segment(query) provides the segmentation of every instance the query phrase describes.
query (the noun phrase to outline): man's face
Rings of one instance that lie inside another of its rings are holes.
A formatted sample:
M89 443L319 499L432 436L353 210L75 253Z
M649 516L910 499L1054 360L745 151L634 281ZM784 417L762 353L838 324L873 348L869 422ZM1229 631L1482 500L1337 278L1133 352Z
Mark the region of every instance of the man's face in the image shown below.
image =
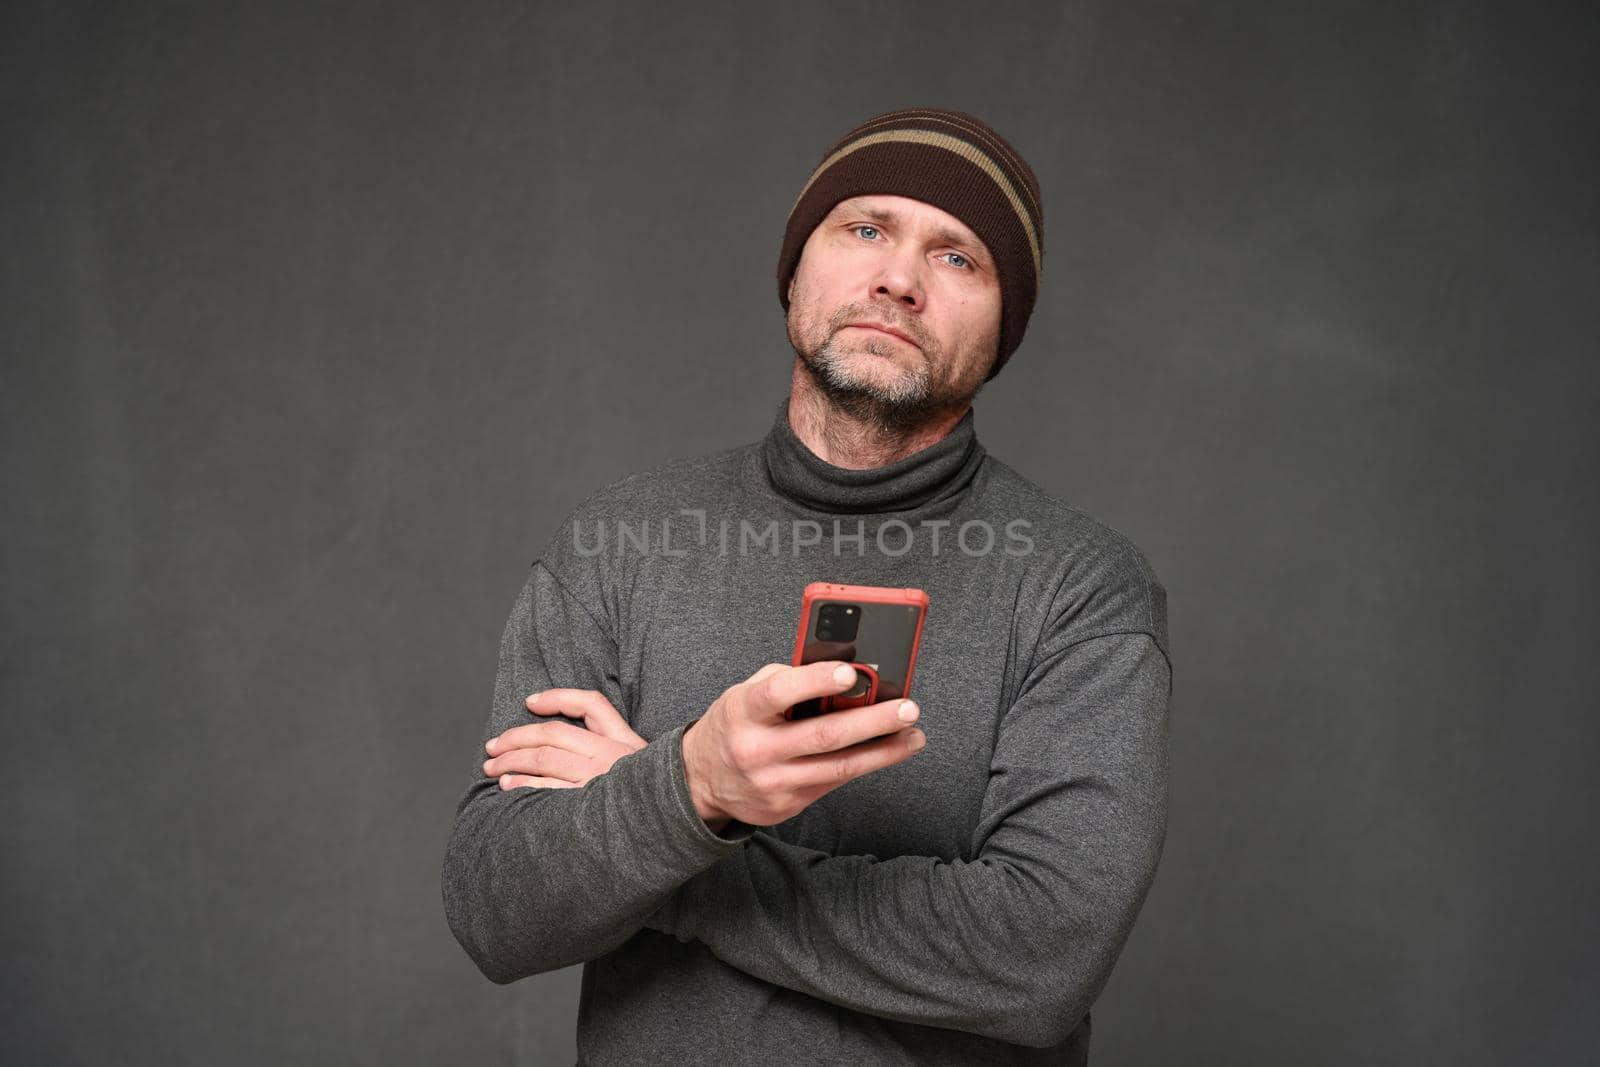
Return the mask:
M967 403L981 387L998 351L1002 294L995 263L987 248L963 222L937 207L898 195L857 196L838 203L811 234L803 248L789 292L788 332L791 343L823 393L857 418L892 429L909 430L944 410ZM872 322L903 335L903 339L869 326Z

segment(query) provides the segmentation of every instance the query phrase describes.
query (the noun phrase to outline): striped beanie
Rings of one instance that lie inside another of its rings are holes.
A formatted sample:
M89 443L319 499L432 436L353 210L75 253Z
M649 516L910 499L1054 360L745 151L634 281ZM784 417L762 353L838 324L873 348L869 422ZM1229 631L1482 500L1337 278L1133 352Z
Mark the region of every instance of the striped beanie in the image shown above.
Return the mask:
M791 209L779 258L777 276L780 301L787 313L789 286L805 244L813 230L840 201L859 195L900 195L928 203L960 219L982 240L996 262L1003 297L998 355L985 381L994 378L1020 342L1037 296L1043 256L1043 217L1038 182L1026 161L991 127L964 112L933 108L907 108L875 116L852 129L823 155Z

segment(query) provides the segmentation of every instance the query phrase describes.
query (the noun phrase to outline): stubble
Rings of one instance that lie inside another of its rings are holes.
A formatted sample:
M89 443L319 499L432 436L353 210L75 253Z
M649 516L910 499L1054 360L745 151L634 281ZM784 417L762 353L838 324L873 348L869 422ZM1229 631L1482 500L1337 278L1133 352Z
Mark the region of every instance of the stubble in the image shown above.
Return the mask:
M948 410L965 406L983 385L965 390L945 376L948 365L941 347L922 330L884 315L881 310L862 304L848 304L829 316L819 344L814 324L821 319L821 308L792 305L788 321L789 339L810 379L829 401L853 419L893 435L904 435L930 422ZM864 331L853 335L840 333L849 323L863 320L885 321L912 338L915 347L887 336L879 337ZM881 361L894 369L890 376L879 373L884 367L871 365L866 361Z

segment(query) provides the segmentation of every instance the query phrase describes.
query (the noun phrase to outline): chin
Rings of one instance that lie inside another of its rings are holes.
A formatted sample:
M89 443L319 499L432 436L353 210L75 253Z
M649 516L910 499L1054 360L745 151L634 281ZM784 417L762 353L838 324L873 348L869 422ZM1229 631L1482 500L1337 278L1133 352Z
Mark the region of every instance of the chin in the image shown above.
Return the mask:
M822 374L831 392L838 394L849 393L872 404L893 408L921 404L926 398L928 391L927 382L918 375L903 368L891 371L880 367L878 373L862 369L851 361L834 362ZM883 358L867 356L862 358Z
M916 376L913 371L901 365L892 358L868 353L854 353L846 358L835 362L833 366L836 377L847 380L867 388L879 388L906 383L914 380Z

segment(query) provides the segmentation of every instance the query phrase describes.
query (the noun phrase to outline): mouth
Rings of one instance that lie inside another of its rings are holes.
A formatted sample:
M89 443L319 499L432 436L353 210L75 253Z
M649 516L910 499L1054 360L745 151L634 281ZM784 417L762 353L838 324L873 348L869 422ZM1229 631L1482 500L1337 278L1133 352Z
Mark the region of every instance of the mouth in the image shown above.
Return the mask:
M916 345L908 336L892 328L874 323L852 323L846 328L853 328L867 330L884 334L898 339L908 344Z

